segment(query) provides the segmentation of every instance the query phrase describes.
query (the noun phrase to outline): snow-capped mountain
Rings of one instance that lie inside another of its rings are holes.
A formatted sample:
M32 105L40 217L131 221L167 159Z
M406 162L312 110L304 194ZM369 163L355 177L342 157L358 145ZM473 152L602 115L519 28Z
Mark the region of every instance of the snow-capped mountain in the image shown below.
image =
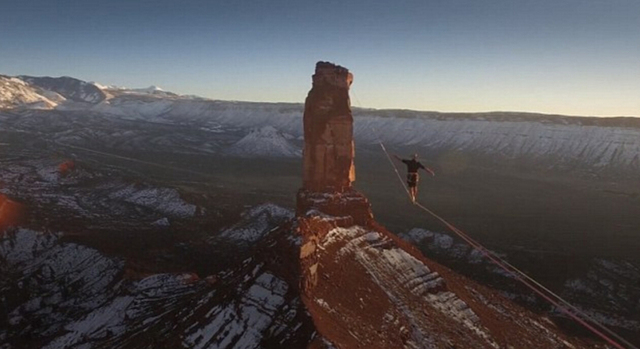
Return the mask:
M354 133L360 148L374 146L380 141L392 147L435 155L450 152L464 152L474 156L489 156L495 159L535 162L537 166L571 169L576 168L598 171L611 171L630 173L640 171L640 118L597 118L519 113L492 113L464 114L390 110L354 109ZM301 115L303 111L301 104L271 103L229 102L181 96L152 87L146 89L102 88L70 78L18 78L0 77L0 106L6 109L18 107L27 108L57 108L61 110L79 110L124 119L176 125L192 125L204 130L214 130L218 136L227 131L244 130L246 138L224 141L229 148L221 147L217 150L230 155L281 156L297 156L298 150L288 139L276 135L289 135L294 139L302 139ZM68 104L66 100L90 102Z
M280 132L272 126L265 126L261 128L252 130L251 129L250 133L225 150L225 154L230 156L249 157L301 157L301 148L294 145Z
M7 109L19 107L27 107L33 109L50 109L55 107L59 103L65 100L63 96L51 91L44 91L29 84L18 78L4 76L0 75L0 108Z
M70 77L44 77L22 76L11 77L0 75L0 108L5 109L17 108L36 109L51 109L55 108L68 109L85 109L117 96L126 95L140 96L151 95L159 97L174 97L179 96L155 86L144 88L130 88L111 86L106 86L93 82L87 82Z
M57 77L59 78L45 77L20 76L19 78L30 85L38 87L45 91L51 91L57 93L62 96L67 100L77 102L96 104L106 99L106 96L99 88L92 84L70 77Z
M164 96L177 96L177 95L171 92L165 91L161 88L157 86L153 85L150 86L146 88L126 89L120 89L125 93L129 93L150 94Z

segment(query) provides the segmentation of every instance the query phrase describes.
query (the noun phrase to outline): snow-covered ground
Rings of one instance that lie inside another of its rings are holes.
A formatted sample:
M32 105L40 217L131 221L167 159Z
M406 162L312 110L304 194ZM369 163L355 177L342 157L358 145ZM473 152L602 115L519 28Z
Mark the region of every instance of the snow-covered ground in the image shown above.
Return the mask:
M466 261L471 264L475 264L479 263L483 260L483 256L481 252L472 248L467 244L456 240L450 235L440 232L434 232L419 228L414 228L405 233L398 234L400 237L416 246L423 248L433 253L441 254L454 259Z
M518 159L550 161L551 165L586 166L595 169L609 168L634 171L640 169L640 123L635 118L603 119L527 114L523 113L449 114L400 110L354 109L354 133L359 146L374 145L380 140L393 147L404 147L419 151L459 151L496 156L506 159ZM85 96L90 103L72 103L53 90L47 90L16 78L0 77L0 108L24 107L29 108L56 108L60 110L79 110L117 118L181 126L190 125L202 130L229 131L242 134L220 152L235 156L298 156L301 148L290 141L302 139L302 120L303 108L302 104L234 102L211 100L188 96L181 96L153 87L142 89L111 88L98 85L76 83L83 91L92 87L104 93L106 100L60 89L70 96Z
M301 309L300 298L288 296L291 286L271 271L265 263L246 260L241 269L222 273L214 283L199 279L197 275L187 273L157 274L137 280L123 278L124 261L103 255L93 249L71 243L60 242L57 235L21 229L0 239L0 296L3 301L1 309L7 312L8 322L0 328L0 346L4 349L28 347L57 348L119 347L228 348L260 348L263 340L269 339L286 347L288 342L300 336L302 341L308 340L308 335L298 335L301 325L299 317Z
M379 116L379 111L367 110L355 110L354 134L359 145L374 145L380 140L391 146L412 147L418 149L467 151L490 155L498 155L509 159L526 158L551 161L561 164L583 164L599 168L603 167L640 168L640 127L628 127L624 124L608 126L594 125L577 118L570 119L559 117L557 122L549 122L547 118L537 121L532 117L521 120L471 117L449 118L426 112L414 112L412 117L407 117L406 113L396 116L389 112L390 116ZM147 120L157 122L194 122L263 131L250 131L244 139L236 145L255 148L255 143L264 143L265 127L271 135L278 132L300 139L302 135L302 105L289 104L248 103L201 100L174 100L158 99L141 102L122 104L115 100L100 106L102 111L128 117L133 115L144 116ZM282 146L268 145L276 149L275 154L282 154Z
M272 126L265 126L261 128L253 130L248 134L237 142L225 150L225 154L229 156L246 157L300 157L302 153L300 147L293 144L288 139L287 135L281 133Z
M567 280L562 290L561 295L575 304L584 304L579 309L602 324L626 329L632 331L640 331L640 274L640 270L630 262L622 261L614 261L600 258L596 258L591 263L589 270L583 275ZM513 279L512 275L494 265L477 250L445 233L432 232L424 229L415 228L399 236L422 249L427 254L457 261L502 278ZM520 298L532 303L536 302L535 297L524 297L508 291L511 298ZM558 316L567 316L558 311Z
M212 238L212 241L222 238L227 239L236 243L244 245L256 242L265 236L270 230L288 220L292 219L294 215L292 211L273 204L263 204L244 212L240 221L224 230Z
M133 185L122 185L117 188L110 186L108 197L113 200L119 200L156 211L168 216L185 218L194 216L197 208L195 205L184 202L181 198L177 190L168 188L140 187Z
M598 258L593 260L588 271L582 276L566 281L563 295L571 300L578 300L584 304L590 304L589 309L581 309L604 325L625 328L635 332L640 331L640 269L629 262Z
M59 169L59 162L46 158L40 159L17 161L2 159L0 173L1 193L22 201L29 202L32 210L39 207L49 212L58 212L67 216L94 219L94 223L100 220L120 221L130 218L144 221L155 222L160 219L175 218L191 218L196 214L197 206L182 199L179 192L174 188L159 187L143 183L132 184L121 178L114 176L107 178L104 173L88 171L82 168L76 168L63 176Z
M329 249L331 245L343 243L336 254L338 259L336 263L341 263L341 258L353 258L364 267L370 276L395 304L396 309L401 309L410 323L412 331L411 338L415 347L429 347L426 343L432 342L433 333L424 330L430 327L425 317L425 307L429 306L441 316L448 318L486 340L486 345L498 347L485 328L481 325L478 316L470 309L466 303L457 297L454 293L444 290L444 281L437 273L430 270L425 264L394 244L389 238L376 231L369 231L357 226L348 229L336 228L329 232L319 246L322 251ZM416 301L414 297L419 297L421 308L415 308Z
M3 297L13 297L5 305L8 315L9 327L2 330L5 335L14 331L21 333L30 333L34 336L50 336L62 330L64 325L80 314L91 311L100 305L114 293L110 286L115 282L124 264L121 260L105 257L93 249L74 244L60 244L56 235L21 229L14 233L0 238L0 271L3 276L0 282ZM24 303L12 303L22 298ZM35 319L47 326L39 326Z

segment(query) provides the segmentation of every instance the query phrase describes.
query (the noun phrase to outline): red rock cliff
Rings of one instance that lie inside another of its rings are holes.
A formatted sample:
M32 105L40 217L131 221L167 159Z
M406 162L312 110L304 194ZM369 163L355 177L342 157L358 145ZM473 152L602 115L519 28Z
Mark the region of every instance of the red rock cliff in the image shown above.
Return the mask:
M301 254L303 285L303 291L309 292L317 282L317 257L316 245L333 227L349 227L355 225L369 225L373 220L369 202L364 196L353 189L351 185L355 178L353 128L353 119L351 114L348 90L353 80L353 76L346 68L326 62L317 62L312 87L305 102L304 125L303 186L297 194L297 209L298 223L301 228L303 243Z
M322 191L337 192L343 192L351 188L351 184L355 179L353 129L353 119L351 113L349 95L349 88L353 80L353 76L346 68L326 62L318 62L313 77L313 85L305 101L304 124L304 134L305 138L303 184L304 189L316 192Z
M517 348L559 348L567 346L586 347L584 342L576 341L560 334L550 321L516 306L494 291L468 280L425 258L417 250L376 223L367 199L351 187L354 177L354 159L353 130L348 93L353 77L346 68L320 61L313 76L313 86L306 100L304 119L304 183L297 196L297 219L294 226L301 239L299 254L301 297L312 319L317 335L310 344L310 348Z

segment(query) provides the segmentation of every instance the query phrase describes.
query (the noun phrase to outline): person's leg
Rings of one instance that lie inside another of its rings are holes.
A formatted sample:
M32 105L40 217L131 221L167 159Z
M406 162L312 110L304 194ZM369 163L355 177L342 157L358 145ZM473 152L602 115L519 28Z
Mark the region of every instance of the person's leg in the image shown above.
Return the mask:
M416 203L415 202L417 197L417 187L418 177L417 173L409 173L407 176L407 181L408 187L412 202Z

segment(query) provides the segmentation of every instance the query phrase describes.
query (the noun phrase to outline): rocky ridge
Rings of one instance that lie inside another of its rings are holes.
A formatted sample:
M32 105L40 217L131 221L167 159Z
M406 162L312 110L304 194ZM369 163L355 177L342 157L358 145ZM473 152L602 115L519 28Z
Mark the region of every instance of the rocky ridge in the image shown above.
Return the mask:
M324 163L353 164L353 157L337 161L339 157L353 152L318 152L317 139L328 139L325 134L334 115L343 120L351 117L349 109L333 104L336 95L342 94L352 81L353 76L341 67L319 61L314 78L314 84L305 108L304 124L315 127L305 127L305 152L304 156L305 182L298 194L296 230L302 238L300 254L302 300L310 313L315 327L324 340L314 342L318 347L359 348L545 348L598 346L565 335L546 317L534 314L515 305L498 293L467 280L422 256L418 251L376 223L366 198L351 187L355 168L348 171L336 170L330 174L325 173ZM338 147L353 142L352 130L344 126ZM325 86L318 92L318 75L325 81L337 82ZM319 146L331 148L330 141ZM343 183L334 187L325 183ZM327 71L334 76L326 77Z

